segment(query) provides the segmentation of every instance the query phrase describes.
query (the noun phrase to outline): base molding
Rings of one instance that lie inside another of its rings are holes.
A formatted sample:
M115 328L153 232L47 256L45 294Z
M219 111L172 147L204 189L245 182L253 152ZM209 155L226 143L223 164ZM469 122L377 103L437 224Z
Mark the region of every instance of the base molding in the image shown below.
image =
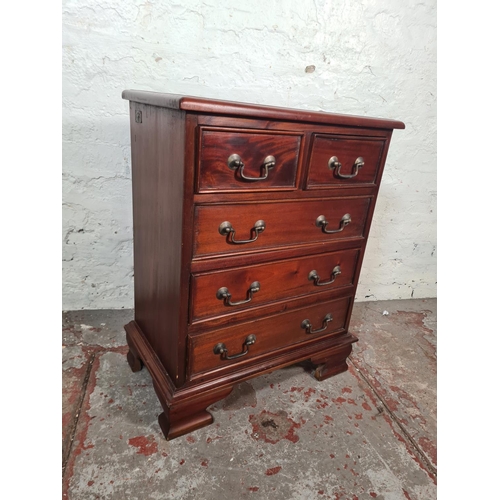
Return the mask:
M352 344L351 344L340 349L329 352L321 353L321 355L311 357L311 364L315 366L314 376L318 381L322 381L333 376L348 370L348 366L346 361L352 350Z
M145 365L153 380L154 388L163 410L157 419L167 441L211 424L214 417L205 409L228 396L236 383L297 363L303 362L315 368L314 376L321 381L347 370L346 360L352 349L352 344L359 339L347 333L333 338L329 347L319 343L314 349L303 350L279 355L271 359L225 375L207 380L189 382L181 387L176 387L135 320L124 326L129 349L127 360L133 372L137 372Z

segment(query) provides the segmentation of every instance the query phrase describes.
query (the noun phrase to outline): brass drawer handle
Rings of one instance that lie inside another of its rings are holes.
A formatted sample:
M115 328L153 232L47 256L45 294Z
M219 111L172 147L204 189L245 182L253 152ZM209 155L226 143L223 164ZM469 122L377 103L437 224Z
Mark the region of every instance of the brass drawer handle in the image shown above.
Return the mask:
M323 233L330 234L341 232L347 225L351 223L351 218L350 214L345 214L340 221L339 229L333 230L327 230L326 227L328 225L328 221L326 220L325 216L321 215L317 218L315 223L317 227L321 227L323 232Z
M333 319L331 312L324 317L322 324L322 327L316 330L312 330L312 325L309 319L304 319L301 324L301 328L305 329L307 334L313 334L321 332L327 329L328 327L328 323L332 321Z
M256 281L251 283L250 287L247 292L247 299L237 302L231 302L231 298L232 296L227 287L223 287L219 288L216 294L217 299L224 301L224 305L229 306L237 306L248 303L252 300L254 293L260 292L260 282Z
M320 281L320 277L318 275L316 270L313 270L309 273L308 278L309 280L314 281L314 285L317 286L323 286L328 285L334 283L335 280L337 276L341 274L340 266L335 266L332 271L330 281L325 282L321 283Z
M233 154L228 157L227 162L229 169L237 171L239 168L239 176L246 181L254 182L256 181L265 180L268 178L269 170L275 167L276 163L275 157L271 155L267 156L261 166L261 170L263 168L265 172L264 176L258 177L248 177L244 175L244 164L238 154Z
M329 160L328 165L329 169L334 170L334 175L335 175L341 178L348 179L355 177L358 173L360 168L364 167L364 160L362 157L358 157L355 161L353 167L352 174L343 174L340 172L342 165L338 160L337 156L332 156Z
M220 355L222 360L230 360L238 358L246 355L249 351L248 347L256 342L256 336L252 334L252 335L247 336L243 345L243 351L240 353L231 356L227 355L228 351L224 343L219 343L215 345L213 351L215 355Z
M221 223L219 227L219 233L223 236L229 236L228 242L236 244L243 244L250 243L256 241L260 233L264 231L266 226L264 220L258 220L251 229L251 233L255 231L255 237L251 239L247 240L234 240L235 230L230 222L226 221Z

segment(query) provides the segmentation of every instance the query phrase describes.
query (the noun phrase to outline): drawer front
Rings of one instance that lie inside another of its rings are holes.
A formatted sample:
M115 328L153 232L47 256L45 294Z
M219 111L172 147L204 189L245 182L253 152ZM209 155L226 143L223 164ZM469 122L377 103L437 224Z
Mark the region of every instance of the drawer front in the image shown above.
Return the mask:
M273 262L274 263L241 267L236 269L193 275L191 293L191 324L205 319L235 313L273 302L302 295L320 292L352 285L359 256L360 249L351 249L342 251Z
M199 205L195 207L194 256L257 251L263 249L301 244L320 243L364 237L364 229L371 198L367 197L355 198L299 201L289 202L269 202L216 205Z
M289 346L345 332L351 298L347 297L277 315L267 317L233 327L214 331L209 333L189 336L189 359L191 375L232 366L239 363L276 351Z
M365 138L347 138L342 136L324 135L318 135L314 136L308 168L308 179L307 184L308 188L315 188L320 187L324 188L345 187L350 185L355 186L362 184L374 184L385 144L385 140Z
M201 131L198 173L198 192L226 191L225 192L239 191L278 190L283 189L287 190L296 189L296 184L298 160L301 141L301 135L295 134L233 130L225 131L202 128Z

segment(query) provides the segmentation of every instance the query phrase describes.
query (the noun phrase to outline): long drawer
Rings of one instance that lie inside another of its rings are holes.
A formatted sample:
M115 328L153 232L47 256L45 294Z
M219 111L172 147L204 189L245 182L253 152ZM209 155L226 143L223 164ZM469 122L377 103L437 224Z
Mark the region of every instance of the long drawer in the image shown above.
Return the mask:
M241 362L255 358L289 346L345 332L349 308L352 298L345 297L340 299L330 301L280 314L261 318L229 328L222 329L207 333L189 336L189 356L190 364L189 371L192 375L232 366Z
M249 252L293 245L321 243L356 238L363 238L365 234L365 224L371 200L370 196L346 198L304 200L298 201L245 203L218 205L199 205L195 207L194 239L193 257L217 254L227 254L237 252Z
M210 318L239 312L276 301L339 288L352 285L359 256L359 248L340 251L283 260L265 264L244 266L237 268L205 273L193 274L191 280L191 293L190 314L191 324Z

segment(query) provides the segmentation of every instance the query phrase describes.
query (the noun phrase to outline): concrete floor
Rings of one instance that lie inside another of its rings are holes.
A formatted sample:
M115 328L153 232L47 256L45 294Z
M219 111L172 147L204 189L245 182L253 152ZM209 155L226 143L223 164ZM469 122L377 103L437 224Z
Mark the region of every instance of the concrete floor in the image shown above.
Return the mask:
M431 500L436 498L436 299L356 303L350 329L359 339L350 358L349 371L320 383L300 366L293 366L243 383L236 387L228 398L210 407L215 424L168 442L163 437L156 419L161 410L146 369L133 375L127 363L123 325L133 318L133 310L76 311L63 313L63 498L72 500L115 499L126 500L163 499L236 500L243 498L283 500L300 499L340 499Z

